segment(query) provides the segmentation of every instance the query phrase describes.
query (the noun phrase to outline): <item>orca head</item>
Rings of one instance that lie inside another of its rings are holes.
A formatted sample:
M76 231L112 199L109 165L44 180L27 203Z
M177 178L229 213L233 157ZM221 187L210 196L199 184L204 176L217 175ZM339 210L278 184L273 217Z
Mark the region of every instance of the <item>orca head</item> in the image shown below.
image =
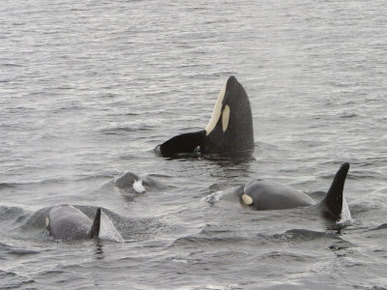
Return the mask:
M218 156L223 157L250 158L254 148L254 141L251 109L248 97L243 87L234 76L230 76L224 85L221 90L209 122L205 129L197 132L183 134L173 137L162 144L156 147L156 152L159 152L162 156L175 158L183 153L187 154L196 153L198 148L201 154Z
M79 209L71 205L64 204L62 205L58 205L53 207L45 218L46 227L50 235L55 239L65 241L73 241L98 238L100 230L101 218L101 209L98 208L92 222L89 217Z
M126 172L125 172L119 176L114 180L114 186L121 189L126 189L132 186L135 181L140 179L139 176L134 173L128 171Z
M340 220L343 207L343 194L344 186L347 174L350 166L349 163L344 163L337 172L329 189L324 198L318 206L321 210L324 217L330 220L336 221L336 222Z
M254 140L251 109L248 97L243 87L234 76L230 76L222 88L219 95L209 122L205 129L206 134L200 147L201 154L215 154L228 157L239 156L251 156L254 149Z
M143 185L143 180L137 175L131 172L128 171L122 174L114 180L114 185L118 190L122 190L128 192L143 193L147 191Z

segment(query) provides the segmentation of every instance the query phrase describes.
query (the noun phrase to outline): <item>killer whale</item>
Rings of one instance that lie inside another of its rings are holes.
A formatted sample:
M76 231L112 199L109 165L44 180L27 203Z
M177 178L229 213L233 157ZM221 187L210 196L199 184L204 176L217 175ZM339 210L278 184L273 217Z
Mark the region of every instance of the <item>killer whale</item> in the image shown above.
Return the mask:
M146 192L146 188L144 187L143 180L137 175L133 173L128 171L129 172L125 172L118 177L114 180L114 186L119 189L121 190L128 191L132 191L136 193L144 193Z
M343 206L343 191L346 178L349 168L349 163L343 163L337 172L329 189L320 203L316 204L312 198L306 194L302 192L281 184L265 181L252 181L246 184L240 194L241 200L244 204L252 207L258 210L268 210L287 209L311 206L317 208L324 217L330 220L339 221L341 217Z
M157 147L161 155L165 157L175 157L182 153L193 153L197 151L201 154L222 157L250 157L254 149L254 141L252 116L250 104L246 91L234 76L230 76L222 88L219 95L209 122L205 129L197 132L181 134L166 141Z
M71 205L64 204L54 206L49 212L45 219L46 227L53 238L58 240L69 241L92 239L98 238L100 232L101 218L101 209L98 207L94 219L92 220L81 211L73 206Z

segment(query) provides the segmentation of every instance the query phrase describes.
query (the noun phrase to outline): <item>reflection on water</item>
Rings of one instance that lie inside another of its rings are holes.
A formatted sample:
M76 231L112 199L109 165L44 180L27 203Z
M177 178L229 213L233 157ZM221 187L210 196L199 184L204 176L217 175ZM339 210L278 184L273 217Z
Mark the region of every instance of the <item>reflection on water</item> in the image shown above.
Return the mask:
M95 247L94 258L97 260L104 260L105 258L104 252L103 249L103 241L96 239L95 242Z

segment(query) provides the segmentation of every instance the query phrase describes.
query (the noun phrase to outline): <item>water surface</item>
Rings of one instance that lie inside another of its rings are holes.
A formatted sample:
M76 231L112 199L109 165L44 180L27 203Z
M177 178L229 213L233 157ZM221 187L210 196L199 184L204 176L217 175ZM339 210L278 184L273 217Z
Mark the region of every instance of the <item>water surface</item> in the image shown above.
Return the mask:
M386 207L387 153L386 97L387 83L386 22L387 6L385 1L251 1L179 1L39 1L5 1L0 9L0 136L0 260L1 288L129 288L248 289L284 287L292 289L387 289ZM169 160L156 156L153 149L171 136L204 128L209 119L220 88L230 75L235 75L249 95L254 119L255 146L254 161L238 164L200 159ZM354 222L339 231L332 229L318 217L303 210L256 212L243 207L237 201L223 200L211 205L204 198L218 191L225 191L257 178L280 182L304 191L327 190L336 171L342 162L352 163L344 190ZM110 213L125 241L121 243L107 240L66 243L52 241L35 217L43 209L61 203L98 207ZM132 202L115 190L113 180L128 170L158 183Z

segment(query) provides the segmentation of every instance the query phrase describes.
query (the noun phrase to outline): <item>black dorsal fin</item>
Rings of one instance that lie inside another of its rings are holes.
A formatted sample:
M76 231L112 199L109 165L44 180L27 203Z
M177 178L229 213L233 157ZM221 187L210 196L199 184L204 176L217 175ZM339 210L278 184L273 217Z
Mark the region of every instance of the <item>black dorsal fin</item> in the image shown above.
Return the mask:
M343 200L343 191L346 178L349 167L349 163L344 163L337 172L331 185L325 197L320 204L323 207L325 216L330 219L337 221L339 221L341 216Z
M89 233L88 238L93 239L98 238L100 230L101 216L101 210L102 209L98 208L95 216L93 222L91 229Z
M159 146L160 152L162 156L167 157L174 157L180 153L193 153L196 148L201 145L203 139L206 134L205 130L200 131L192 133L187 133L176 136L168 140Z

